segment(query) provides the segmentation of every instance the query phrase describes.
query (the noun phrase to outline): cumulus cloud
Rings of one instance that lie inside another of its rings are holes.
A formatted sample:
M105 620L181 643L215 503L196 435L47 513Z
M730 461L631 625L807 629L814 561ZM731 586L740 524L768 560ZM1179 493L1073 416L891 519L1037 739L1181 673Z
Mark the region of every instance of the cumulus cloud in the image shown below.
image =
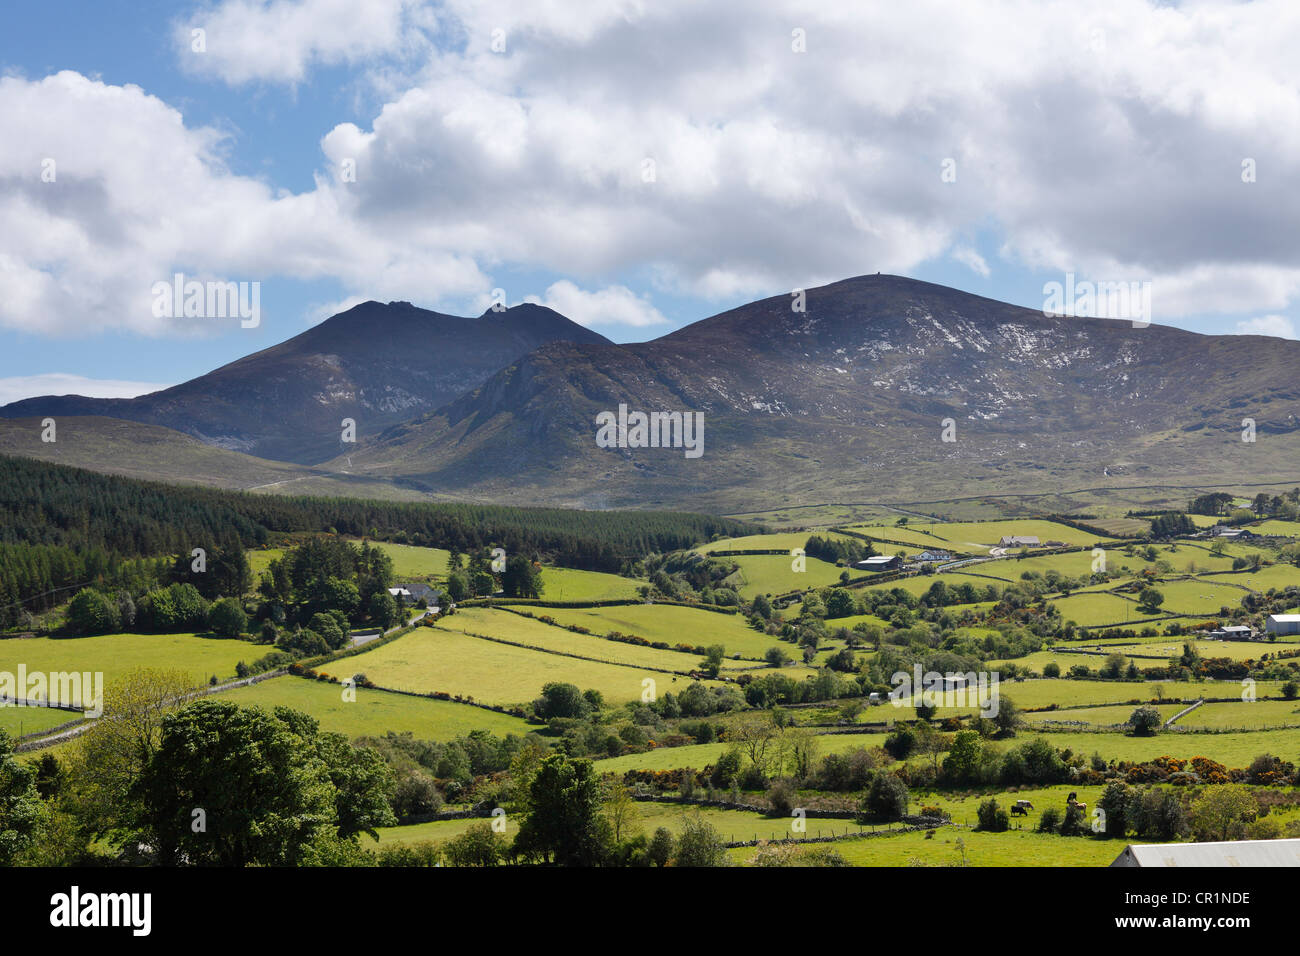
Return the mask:
M256 81L293 84L303 81L311 68L366 60L412 50L425 44L422 28L434 25L430 14L417 15L424 5L417 0L367 0L363 5L353 0L227 0L198 10L173 23L173 38L181 68L193 73L215 77L236 86Z
M524 300L547 306L586 327L612 325L635 327L647 327L666 323L666 319L645 296L640 296L624 286L612 286L587 292L568 280L561 280L548 287L544 296L529 296Z
M170 387L166 384L118 380L95 379L67 373L47 373L37 375L0 378L0 405L32 397L47 395L77 395L101 398L132 398Z
M1254 318L1237 322L1236 328L1239 334L1258 335L1263 335L1295 340L1300 338L1297 328L1293 320L1285 316L1273 314Z
M1282 313L1300 293L1300 191L1300 91L1289 77L1300 9L1286 0L1208 0L1176 6L1137 0L1023 2L805 5L784 0L707 4L684 0L592 0L577 16L569 5L492 0L382 0L365 6L334 0L223 0L176 25L207 24L206 47L187 67L232 84L310 82L315 67L351 63L395 90L369 122L340 124L321 138L322 166L312 188L294 194L230 172L217 131L187 126L179 110L135 87L106 85L73 73L0 82L0 264L0 324L58 331L89 323L168 332L147 310L149 285L177 270L216 278L333 277L345 298L407 299L428 305L478 299L495 285L490 272L503 268L571 277L570 300L593 316L597 306L629 325L648 322L654 309L638 295L579 290L651 275L655 290L712 298L756 296L875 271L902 272L949 254L982 275L989 264L959 241L977 231L996 236L999 260L1044 274L1074 272L1080 279L1150 281L1155 321L1211 312ZM45 156L59 160L57 185L39 178Z
M979 275L986 278L990 276L991 271L984 257L975 250L967 246L958 246L953 249L951 254L953 259L966 266Z

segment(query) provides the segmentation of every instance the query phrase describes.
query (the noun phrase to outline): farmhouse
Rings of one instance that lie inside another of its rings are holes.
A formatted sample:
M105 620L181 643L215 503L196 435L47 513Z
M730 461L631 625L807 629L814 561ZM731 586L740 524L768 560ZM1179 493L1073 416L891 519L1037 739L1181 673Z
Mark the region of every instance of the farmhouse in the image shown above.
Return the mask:
M388 593L396 599L407 605L414 603L414 599L409 589L402 587L394 587L388 589Z
M1040 545L1040 539L1036 536L1026 536L1008 535L1001 538L999 542L999 547L1036 547Z
M1221 628L1211 631L1208 635L1209 639L1222 640L1246 640L1254 638L1254 632L1251 627L1243 625L1235 625Z
M1211 535L1217 537L1226 538L1232 540L1248 540L1259 536L1255 533L1246 529L1236 528L1220 525L1215 527L1211 531Z
M1128 845L1112 863L1111 867L1288 867L1300 866L1300 839L1278 839L1197 843L1143 845Z
M901 567L902 563L901 559L896 556L884 555L874 555L854 564L855 569L874 572L895 570Z
M439 603L442 594L441 590L422 582L404 584L403 587L409 591L413 602L424 601L429 607Z
M950 552L939 550L926 550L915 556L913 560L920 563L934 563L952 560L953 556Z
M1270 634L1283 635L1295 635L1300 634L1300 614L1272 614L1267 617L1265 624L1265 631Z

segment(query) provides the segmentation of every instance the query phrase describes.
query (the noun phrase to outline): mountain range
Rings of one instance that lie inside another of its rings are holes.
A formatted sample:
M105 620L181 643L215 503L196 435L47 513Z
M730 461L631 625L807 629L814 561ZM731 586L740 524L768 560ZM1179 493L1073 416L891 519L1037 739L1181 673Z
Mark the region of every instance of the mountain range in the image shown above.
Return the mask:
M1182 483L1209 487L1294 479L1300 471L1300 343L1261 336L1208 336L1168 327L1094 318L1059 318L937 285L889 275L869 275L808 290L801 306L790 294L764 299L709 317L652 341L619 346L540 306L522 306L476 319L458 319L396 303L366 303L282 344L165 391L129 400L34 398L0 408L0 416L25 420L0 429L0 451L51 456L32 441L39 416L99 415L163 426L223 448L290 463L254 469L288 477L244 483L325 493L384 493L588 507L691 508L737 513L802 503L933 500L961 496L1060 491L1068 487ZM598 415L620 415L659 412L698 416L703 425L702 455L691 457L680 447L636 447L635 427L616 448L598 444ZM165 477L205 481L178 450ZM346 414L358 421L358 443L340 446L338 422ZM1244 418L1254 421L1254 441L1242 441Z
M605 343L609 340L545 307L525 304L473 318L453 316L414 307L408 302L364 302L294 337L174 387L130 399L47 396L22 400L0 408L0 417L65 416L104 416L171 428L214 446L259 457L311 465L340 454L343 418L354 419L359 435L370 434L443 405L477 385L511 361L548 342L564 339L578 343Z

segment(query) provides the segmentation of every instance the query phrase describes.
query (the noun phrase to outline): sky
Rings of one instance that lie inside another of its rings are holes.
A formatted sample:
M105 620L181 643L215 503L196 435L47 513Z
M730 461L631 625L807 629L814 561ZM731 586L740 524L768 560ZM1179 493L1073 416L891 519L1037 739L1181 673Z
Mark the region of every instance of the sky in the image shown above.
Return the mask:
M1136 282L1149 291L1152 321L1206 333L1297 336L1300 328L1300 83L1292 66L1300 25L1297 3L1006 0L794 3L777 0L446 0L171 0L47 0L7 6L0 41L0 403L42 393L128 396L185 380L290 337L356 302L403 300L456 315L480 315L495 299L541 302L619 342L643 341L754 299L878 271L905 275L1040 309L1053 281ZM258 318L168 315L159 288L178 273L197 283L245 283L258 294Z

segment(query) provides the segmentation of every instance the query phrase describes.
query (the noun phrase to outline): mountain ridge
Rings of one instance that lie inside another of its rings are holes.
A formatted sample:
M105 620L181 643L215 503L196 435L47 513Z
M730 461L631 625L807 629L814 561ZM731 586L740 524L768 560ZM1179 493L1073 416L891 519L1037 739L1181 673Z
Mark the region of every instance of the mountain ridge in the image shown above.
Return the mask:
M585 342L607 342L602 336L541 305L524 304L471 319L417 308L408 302L381 303L371 300L341 312L297 335L170 388L131 399L101 399L78 396L40 396L0 406L0 419L51 416L106 416L162 426L194 436L211 445L261 458L314 465L341 452L342 418L354 418L360 434L374 434L391 425L437 407L478 384L502 366L546 342L566 337Z

